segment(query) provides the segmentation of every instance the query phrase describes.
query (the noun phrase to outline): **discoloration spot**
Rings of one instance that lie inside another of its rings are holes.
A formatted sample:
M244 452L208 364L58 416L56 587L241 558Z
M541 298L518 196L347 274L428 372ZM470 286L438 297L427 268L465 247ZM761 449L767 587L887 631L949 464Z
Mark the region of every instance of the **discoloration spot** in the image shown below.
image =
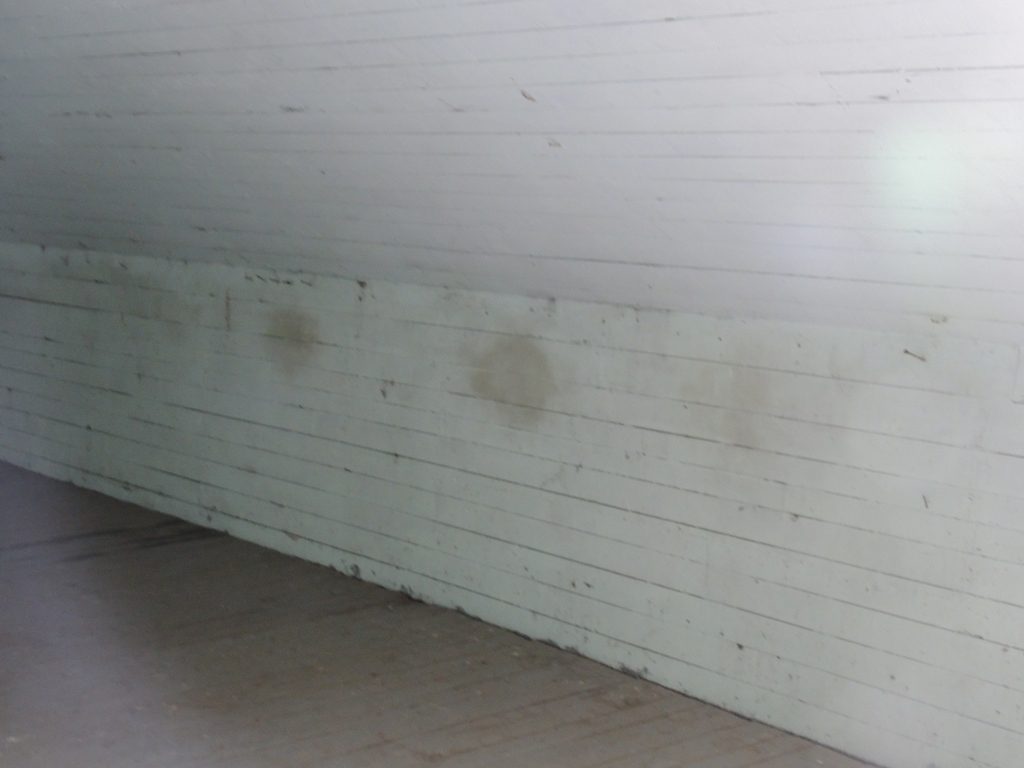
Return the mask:
M277 309L271 315L265 335L265 345L269 354L278 368L288 376L292 376L311 361L316 354L319 341L319 324L317 318L295 309Z
M531 339L519 335L499 339L475 361L476 371L472 378L472 387L475 393L506 407L506 415L509 421L516 424L530 425L539 421L546 403L556 390L556 385L548 358L541 348Z

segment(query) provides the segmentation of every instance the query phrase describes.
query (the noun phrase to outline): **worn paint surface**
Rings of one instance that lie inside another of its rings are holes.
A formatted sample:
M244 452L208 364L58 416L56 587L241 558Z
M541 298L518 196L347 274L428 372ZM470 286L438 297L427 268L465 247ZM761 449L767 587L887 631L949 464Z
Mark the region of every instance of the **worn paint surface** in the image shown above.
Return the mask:
M722 706L893 766L981 764L1017 768L1024 697L1024 650L1020 646L1024 575L1024 442L1018 344L962 335L951 323L927 323L927 332L868 331L835 326L723 318L604 305L274 273L213 265L0 245L0 458L281 549L561 645Z

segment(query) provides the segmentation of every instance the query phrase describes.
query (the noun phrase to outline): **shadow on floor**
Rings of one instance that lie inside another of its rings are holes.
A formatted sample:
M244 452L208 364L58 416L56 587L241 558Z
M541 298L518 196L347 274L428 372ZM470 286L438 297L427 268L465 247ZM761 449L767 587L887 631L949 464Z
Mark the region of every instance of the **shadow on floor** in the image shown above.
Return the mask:
M705 768L853 768L860 764L808 743L570 654L316 566L121 502L0 464L0 763L7 768L120 768L379 766L701 766Z

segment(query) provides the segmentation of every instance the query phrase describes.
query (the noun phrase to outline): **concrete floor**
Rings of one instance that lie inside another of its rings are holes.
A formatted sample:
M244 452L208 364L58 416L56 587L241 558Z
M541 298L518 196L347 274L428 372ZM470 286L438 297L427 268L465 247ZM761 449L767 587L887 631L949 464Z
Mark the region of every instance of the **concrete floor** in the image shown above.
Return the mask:
M532 766L543 767L860 768L862 764L817 746L548 646L292 558L0 463L0 764L6 768L284 767Z

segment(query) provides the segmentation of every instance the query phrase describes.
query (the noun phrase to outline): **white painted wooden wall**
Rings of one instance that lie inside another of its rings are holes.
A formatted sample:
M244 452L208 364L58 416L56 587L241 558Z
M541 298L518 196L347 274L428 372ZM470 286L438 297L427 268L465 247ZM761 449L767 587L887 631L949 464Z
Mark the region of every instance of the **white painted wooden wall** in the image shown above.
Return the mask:
M627 308L54 249L20 245L0 248L0 458L233 533L569 647L717 704L893 767L1019 766L1024 727L1024 419L1016 344L955 337L937 325L928 333L884 332Z
M151 0L0 0L0 231L5 239L354 276L653 306L842 321L890 329L930 317L997 326L1024 321L1021 206L1024 171L1024 5L1016 0L354 0L160 2Z

